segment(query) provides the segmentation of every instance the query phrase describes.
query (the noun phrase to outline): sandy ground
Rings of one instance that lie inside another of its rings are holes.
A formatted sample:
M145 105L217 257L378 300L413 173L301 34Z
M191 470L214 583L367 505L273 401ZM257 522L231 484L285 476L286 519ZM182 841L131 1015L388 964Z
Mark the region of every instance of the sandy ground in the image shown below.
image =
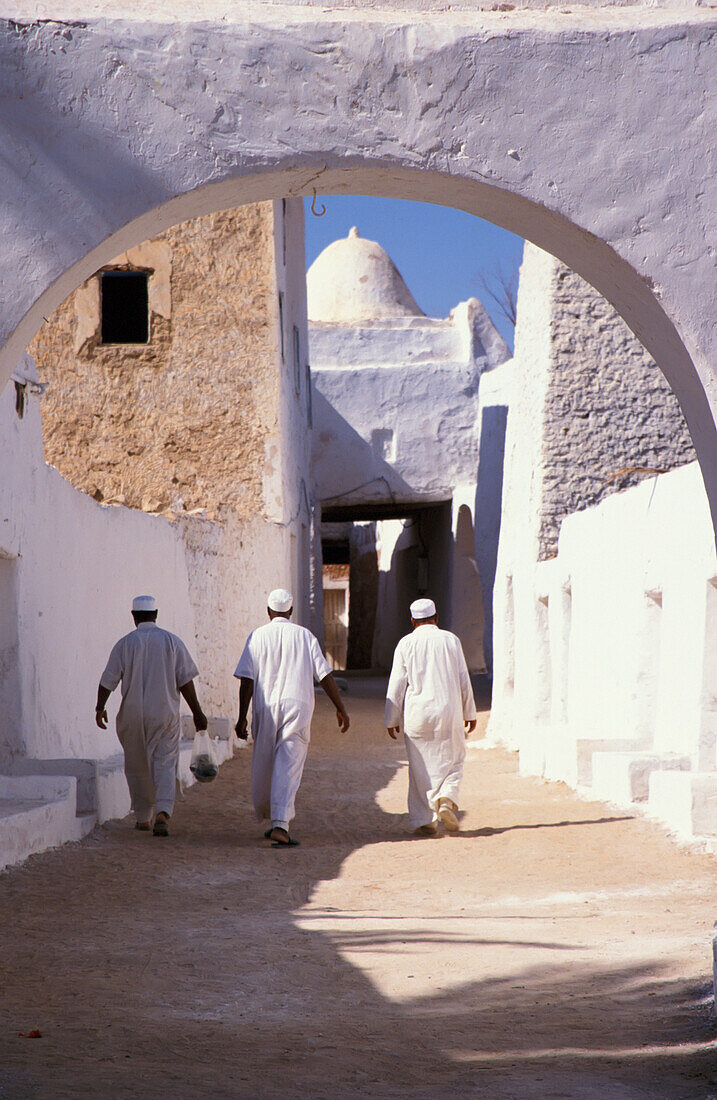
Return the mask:
M709 998L711 928L717 913L714 858L678 849L658 828L601 804L581 801L561 785L517 777L515 757L496 749L470 748L465 780L463 834L414 841L404 816L407 779L404 750L382 732L379 682L351 682L347 702L354 722L348 736L337 733L328 703L320 699L295 828L301 848L278 852L265 843L248 807L249 751L240 752L213 784L193 788L176 811L169 840L134 832L127 823L109 823L82 842L38 857L0 877L0 949L2 953L0 1097L39 1098L432 1097L717 1098L717 1043Z

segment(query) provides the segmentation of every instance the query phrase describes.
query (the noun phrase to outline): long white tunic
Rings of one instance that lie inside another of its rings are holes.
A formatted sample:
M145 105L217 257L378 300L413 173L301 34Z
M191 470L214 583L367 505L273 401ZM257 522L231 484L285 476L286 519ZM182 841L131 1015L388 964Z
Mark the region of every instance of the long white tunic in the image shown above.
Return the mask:
M385 721L387 728L403 726L409 763L409 813L412 826L417 827L432 821L440 798L448 798L457 804L465 754L464 723L476 719L476 709L469 675L460 641L457 636L432 624L424 624L402 639L396 647L386 698Z
M257 817L288 823L294 817L296 793L300 783L309 743L311 718L314 710L314 679L322 681L332 670L322 653L318 641L310 631L282 617L278 617L252 632L248 639L234 675L254 682L252 705L252 730L254 741L252 760L252 800Z
M117 732L124 751L126 776L137 820L149 820L154 809L171 814L174 805L176 768L180 734L180 688L197 676L198 670L182 639L146 621L118 641L113 648L99 683L112 692L121 681L122 700L117 717Z

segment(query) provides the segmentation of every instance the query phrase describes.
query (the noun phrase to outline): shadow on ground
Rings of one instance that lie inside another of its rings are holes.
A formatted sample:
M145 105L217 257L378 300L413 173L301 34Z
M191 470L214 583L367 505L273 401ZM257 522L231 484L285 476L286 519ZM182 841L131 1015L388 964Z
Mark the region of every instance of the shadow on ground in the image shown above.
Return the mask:
M456 929L406 932L397 915L397 931L323 932L335 913L312 912L312 931L298 926L297 911L312 904L318 884L337 879L350 855L379 844L390 889L392 842L405 845L405 818L381 810L375 798L400 767L400 750L375 736L374 689L350 688L354 724L348 737L318 732L302 788L300 811L302 848L287 852L270 849L248 810L248 752L241 752L210 787L192 789L176 813L169 842L136 833L125 824L110 823L82 843L32 859L25 866L0 876L0 948L3 960L0 1095L11 1099L57 1098L404 1097L637 1097L693 1098L709 1096L717 1081L713 1032L705 1007L706 983L669 978L658 955L641 963L587 968L571 937L513 937L508 913L499 936L472 937L475 952L545 950L545 962L507 977L455 985L449 990L395 1001L381 995L362 970L344 960L346 950L404 951L406 942L450 943ZM537 823L474 830L475 845L490 843L494 833L541 826ZM545 823L612 829L613 817ZM24 1037L37 1027L43 1038Z

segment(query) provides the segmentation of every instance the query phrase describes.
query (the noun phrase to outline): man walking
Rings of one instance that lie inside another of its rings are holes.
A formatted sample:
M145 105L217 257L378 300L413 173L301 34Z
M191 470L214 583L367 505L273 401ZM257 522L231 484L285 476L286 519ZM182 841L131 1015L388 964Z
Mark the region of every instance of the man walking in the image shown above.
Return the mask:
M124 751L125 771L138 830L149 831L155 809L154 836L167 836L169 820L174 806L180 735L180 694L192 710L196 731L207 729L207 720L199 704L193 681L199 671L181 639L157 626L157 602L152 596L139 596L132 601L132 614L136 629L118 641L112 650L98 688L95 723L102 729L107 729L106 703L111 693L121 681L122 701L117 717L117 734Z
M438 627L435 603L429 599L419 599L410 605L413 632L401 639L396 648L386 698L385 722L390 736L396 740L402 718L409 765L408 807L411 826L417 835L436 835L440 820L447 831L458 832L458 795L465 756L465 739L476 727L476 708L467 667L460 641L457 636Z
M299 842L290 836L289 826L295 812L295 797L299 787L309 744L311 720L314 708L314 679L318 680L336 709L339 728L343 732L348 730L350 721L328 663L322 653L316 638L310 631L289 621L293 610L293 597L287 590L275 589L268 597L268 623L254 630L248 639L234 675L240 679L239 710L236 733L240 739L247 739L247 717L249 705L253 700L252 729L254 741L251 775L252 799L257 818L270 820L271 826L264 835L277 847L297 846Z

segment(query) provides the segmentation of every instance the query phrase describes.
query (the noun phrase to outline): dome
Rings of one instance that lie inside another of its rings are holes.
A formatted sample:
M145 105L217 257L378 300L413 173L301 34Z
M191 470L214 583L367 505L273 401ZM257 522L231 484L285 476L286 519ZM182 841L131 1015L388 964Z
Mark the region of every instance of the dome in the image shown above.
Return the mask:
M355 226L350 231L348 237L337 240L321 252L307 272L307 300L309 321L317 322L348 323L424 315L414 300L401 275L384 249L376 242L361 238Z

